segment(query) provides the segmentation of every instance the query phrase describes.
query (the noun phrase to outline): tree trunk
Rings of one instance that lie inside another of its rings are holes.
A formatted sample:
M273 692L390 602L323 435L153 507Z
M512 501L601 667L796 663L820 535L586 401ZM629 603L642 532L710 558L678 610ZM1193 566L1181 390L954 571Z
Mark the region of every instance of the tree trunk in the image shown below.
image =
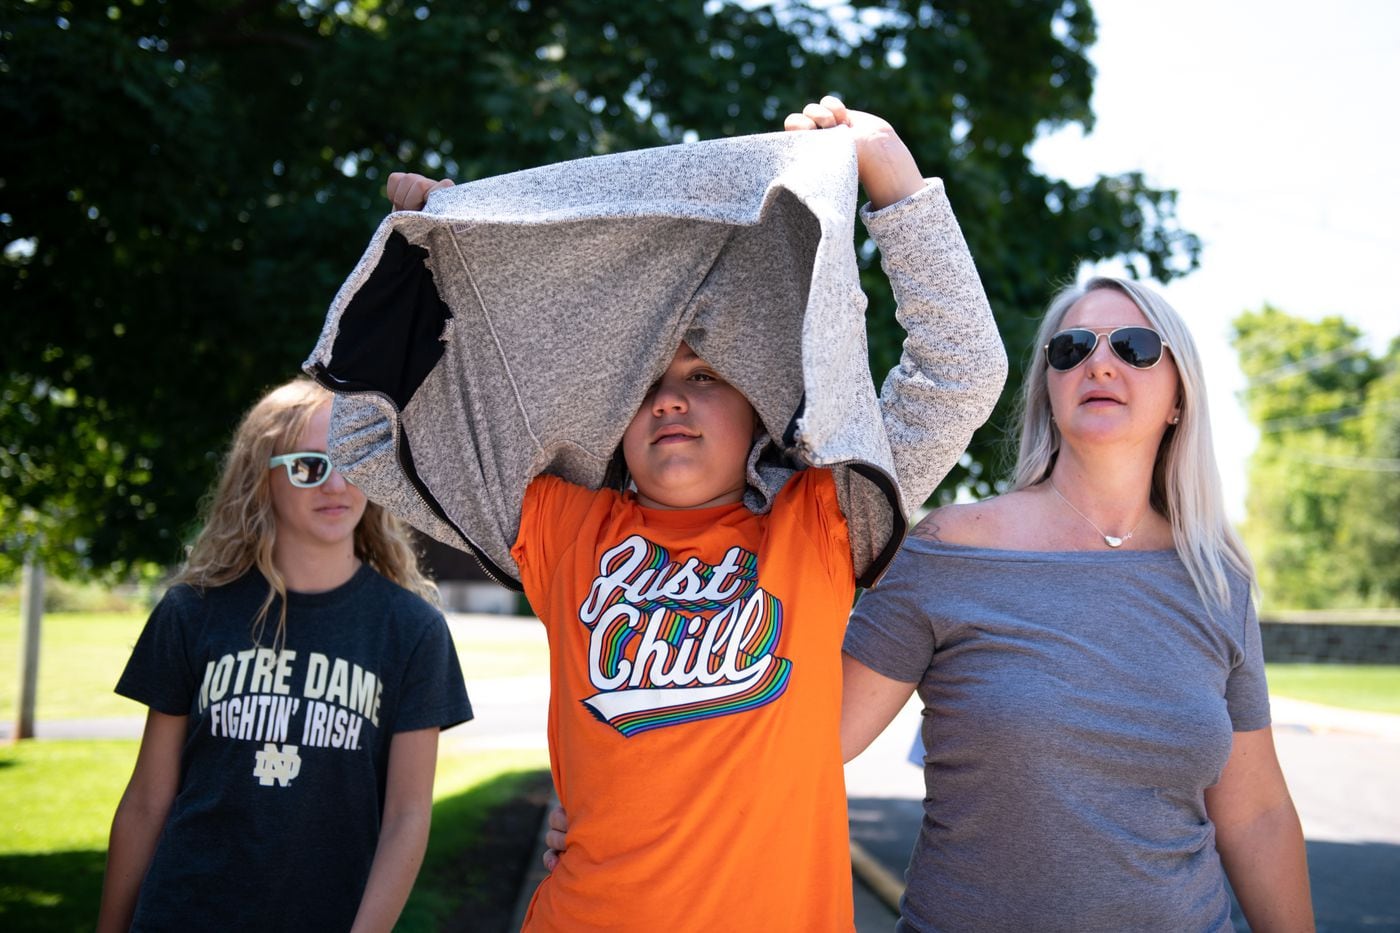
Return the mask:
M13 741L32 738L34 733L44 580L43 568L32 555L24 563L21 592L21 627L19 669L19 693Z

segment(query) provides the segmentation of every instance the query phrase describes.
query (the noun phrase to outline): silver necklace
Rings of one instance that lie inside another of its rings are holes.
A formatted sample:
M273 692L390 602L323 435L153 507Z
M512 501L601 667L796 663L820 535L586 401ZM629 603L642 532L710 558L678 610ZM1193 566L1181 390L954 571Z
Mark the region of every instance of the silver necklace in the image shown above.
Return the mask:
M1107 534L1081 511L1066 497L1061 493L1051 479L1049 484L1058 497L1093 528L1103 538L1106 545L1111 548L1120 548L1126 540L1130 539L1145 519L1146 513L1139 520L1132 530L1121 537Z

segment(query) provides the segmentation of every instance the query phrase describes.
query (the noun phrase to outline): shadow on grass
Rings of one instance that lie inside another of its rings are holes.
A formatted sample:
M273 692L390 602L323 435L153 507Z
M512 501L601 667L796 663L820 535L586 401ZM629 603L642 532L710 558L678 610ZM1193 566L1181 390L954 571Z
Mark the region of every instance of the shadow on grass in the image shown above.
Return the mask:
M0 929L42 933L92 930L96 922L105 862L105 852L96 850L32 854L12 854L0 856Z
M432 832L424 866L396 930L411 933L466 931L485 933L508 930L525 868L533 857L537 832L552 788L548 770L509 771L462 793L434 803ZM51 933L92 930L96 921L106 857L102 850L0 855L0 930Z
M475 933L492 933L508 931L521 881L534 854L537 833L553 788L548 769L507 771L462 793L436 801L428 851L416 885L396 929L402 933L471 931Z

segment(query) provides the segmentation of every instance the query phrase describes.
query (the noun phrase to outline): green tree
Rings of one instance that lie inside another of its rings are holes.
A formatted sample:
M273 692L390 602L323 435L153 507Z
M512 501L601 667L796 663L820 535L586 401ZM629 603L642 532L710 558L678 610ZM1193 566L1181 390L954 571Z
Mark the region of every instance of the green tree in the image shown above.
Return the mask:
M1365 604L1391 607L1400 606L1400 337L1392 341L1383 359L1379 361L1379 372L1367 388L1366 400L1358 416L1363 455L1351 487L1346 511L1350 534L1357 542L1357 596Z
M101 6L68 0L0 0L0 242L6 330L0 374L0 577L35 546L58 572L121 571L138 561L173 561L237 414L264 387L289 376L314 341L327 301L351 267L385 207L380 192L387 172L401 168L463 180L557 160L690 139L774 129L787 111L830 90L891 119L929 172L945 176L1013 358L1013 393L1036 315L1050 291L1083 260L1116 257L1163 280L1194 267L1198 244L1175 223L1173 196L1127 174L1079 188L1034 173L1025 152L1039 130L1069 123L1091 126L1093 13L1085 0L884 0L839 7L796 1L750 9L733 3L371 0L116 0ZM883 372L899 351L885 284L870 274L872 364ZM982 432L943 494L964 483L985 494L999 436L996 426Z
M1260 441L1251 461L1245 535L1258 565L1261 590L1267 602L1277 608L1334 608L1400 605L1400 434L1400 341L1381 360L1373 357L1364 349L1362 333L1337 316L1310 322L1267 306L1236 318L1234 343L1248 381L1246 400L1250 416L1260 430Z

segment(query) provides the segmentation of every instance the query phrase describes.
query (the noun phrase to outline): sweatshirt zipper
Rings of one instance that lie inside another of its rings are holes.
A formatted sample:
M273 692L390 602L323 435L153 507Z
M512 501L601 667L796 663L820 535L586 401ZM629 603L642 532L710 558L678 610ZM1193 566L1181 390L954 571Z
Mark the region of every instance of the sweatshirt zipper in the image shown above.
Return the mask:
M809 454L809 449L799 438L794 437L795 453L799 459L809 467L828 469L840 467L851 470L874 484L886 496L893 518L893 526L890 538L870 566L876 570L871 576L871 568L867 568L866 574L856 580L857 585L863 589L869 589L878 585L891 564L908 531L908 520L901 509L898 490L894 480L881 468L865 460L855 459L840 460L829 463L814 463Z
M404 462L401 453L402 433L400 417L391 418L395 455L401 470L408 481L409 487L425 510L438 518L455 532L483 573L493 582L515 592L523 592L523 586L494 565L455 523L448 518L440 507L435 508L419 487L419 481L415 472L411 471ZM311 375L323 387L336 394L346 396L375 396L384 400L397 410L397 406L381 391L370 389L350 389L330 374L324 363L317 362L312 366Z

